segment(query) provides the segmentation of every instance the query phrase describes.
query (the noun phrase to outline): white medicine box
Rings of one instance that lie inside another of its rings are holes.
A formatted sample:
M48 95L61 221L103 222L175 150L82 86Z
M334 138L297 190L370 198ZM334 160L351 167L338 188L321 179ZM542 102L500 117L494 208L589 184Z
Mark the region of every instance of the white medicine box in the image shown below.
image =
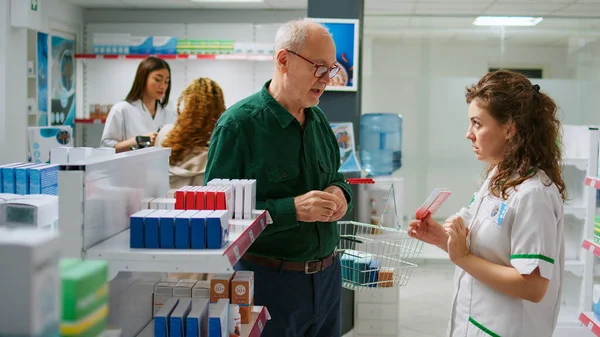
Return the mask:
M60 321L60 296L61 288L58 264L60 255L60 244L59 237L54 232L20 228L14 229L0 227L0 269L2 273L0 291L3 306L0 310L0 336L27 336L58 335L58 328Z

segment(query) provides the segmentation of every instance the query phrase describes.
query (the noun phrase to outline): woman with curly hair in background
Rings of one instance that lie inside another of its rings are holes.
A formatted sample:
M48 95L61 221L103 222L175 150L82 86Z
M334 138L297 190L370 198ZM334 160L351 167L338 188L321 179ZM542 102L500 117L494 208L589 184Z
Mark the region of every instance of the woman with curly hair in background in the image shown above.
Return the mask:
M452 337L491 336L518 336L543 337L552 336L560 309L565 255L564 240L564 216L565 184L561 176L561 150L559 146L561 126L556 114L557 107L553 100L523 75L508 71L499 71L486 74L477 84L467 88L466 99L468 105L469 125L466 135L478 160L488 163L488 176L468 207L464 208L441 224L429 217L411 221L409 232L411 236L438 247L448 253L450 260L456 265L454 294L447 335Z
M173 125L165 125L158 134L156 141L158 146L171 148L169 176L170 188L175 189L184 186L193 185L202 185L207 161L209 141L217 121L225 109L225 105L222 90L218 84L209 78L198 78L191 83L181 94L177 102L177 111L178 115L177 122Z

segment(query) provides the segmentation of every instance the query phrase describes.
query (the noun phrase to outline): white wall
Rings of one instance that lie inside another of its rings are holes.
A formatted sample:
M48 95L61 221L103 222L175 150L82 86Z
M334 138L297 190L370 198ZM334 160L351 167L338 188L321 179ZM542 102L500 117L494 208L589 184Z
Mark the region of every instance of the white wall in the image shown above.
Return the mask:
M591 100L593 89L600 85L585 84L570 78L576 74L568 49L560 47L525 47L507 46L503 57L498 46L470 44L452 45L431 42L407 44L397 40L375 39L367 44L371 47L365 51L362 90L362 113L377 112L393 112L403 115L403 166L397 173L405 178L405 214L410 215L436 186L450 188L454 193L436 216L443 219L467 205L480 183L484 166L475 159L465 133L468 126L467 107L464 97L465 87L476 82L488 70L488 66L542 66L549 78L536 82L554 98L562 109L560 113L564 123L600 123L600 114L586 111L598 103ZM425 256L430 256L434 250L427 249Z
M11 27L10 22L10 0L0 0L0 163L27 160L27 41L27 29ZM81 35L81 29L83 21L83 11L78 7L65 3L61 0L45 0L39 7L42 19L40 27L45 33L61 32L74 34L79 41Z

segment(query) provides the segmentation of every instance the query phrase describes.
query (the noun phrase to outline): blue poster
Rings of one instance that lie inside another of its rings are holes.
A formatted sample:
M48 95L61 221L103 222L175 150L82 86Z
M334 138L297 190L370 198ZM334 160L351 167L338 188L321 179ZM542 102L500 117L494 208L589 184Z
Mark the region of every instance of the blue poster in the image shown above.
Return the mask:
M75 41L56 36L52 36L51 41L52 63L51 84L50 88L51 92L51 105L50 126L66 125L74 127L76 107L75 83L76 75L76 67L74 58L75 46Z
M37 126L48 126L48 34L38 32L37 37L37 103L38 107Z
M336 55L337 63L340 68L338 73L331 81L326 90L337 91L356 91L358 83L354 75L358 73L357 68L359 63L358 42L359 29L358 31L359 21L350 19L328 19L312 18L310 19L316 21L328 29L333 38L336 46Z
M353 133L353 123L329 123L332 129L337 141L340 153L340 167L339 172L360 172L361 170L355 151L355 141Z

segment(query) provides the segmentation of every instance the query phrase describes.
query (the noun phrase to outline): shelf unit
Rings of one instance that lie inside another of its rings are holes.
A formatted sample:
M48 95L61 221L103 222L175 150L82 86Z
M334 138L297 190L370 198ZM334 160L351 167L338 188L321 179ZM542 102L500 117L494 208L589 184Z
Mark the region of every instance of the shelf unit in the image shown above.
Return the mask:
M582 240L593 239L588 235L593 232L593 220L595 213L596 193L586 188L581 182L587 177L597 175L598 167L599 134L597 128L593 127L576 125L563 125L563 178L567 187L567 200L564 207L565 235L565 271L563 279L563 297L561 303L561 310L554 337L571 336L581 334L584 328L579 319L580 313L591 309L592 288L594 275L593 264L593 256L586 253L586 246L582 247Z
M258 337L261 335L265 325L270 318L270 315L266 307L258 306L253 307L253 316L251 322L248 324L243 324L241 327L241 337ZM135 337L154 337L154 321L152 321Z
M253 220L231 220L229 224L230 234L229 242L220 250L129 249L129 216L141 208L141 200L147 197L166 197L169 189L168 174L170 149L153 147L118 154L108 157L89 160L78 164L61 165L59 172L59 228L61 235L62 257L68 257L105 260L109 262L111 309L118 311L111 314L110 326L125 327L123 337L134 337L152 321L153 314L149 304L140 305L149 309L141 310L134 303L151 303L151 294L140 294L130 286L140 280L151 279L156 280L164 278L169 273L232 273L236 263L254 241L272 221L267 211L253 211ZM248 336L259 336L266 321L270 317L266 308L258 308L256 325L249 327ZM134 302L123 302L126 298Z
M222 249L191 250L171 249L135 249L129 248L130 231L128 229L92 247L85 252L86 258L108 260L111 279L119 272L123 271L136 272L170 272L174 273L189 272L214 273L233 273L235 265L262 231L266 228L268 221L268 211L258 211L255 220L230 220L230 229L237 228L243 228L239 231L234 231L230 234L229 241Z
M77 119L90 119L90 105L103 104L116 104L124 99L131 87L138 64L143 58L152 55L168 61L171 71L171 90L168 108L174 109L178 97L191 81L199 77L208 77L216 81L223 89L226 106L231 106L236 102L260 90L262 86L273 74L273 55L269 53L245 54L137 54L120 55L112 54L94 54L92 40L94 33L127 33L136 36L142 34L150 36L173 36L180 39L233 40L241 43L272 44L275 38L275 34L280 24L277 18L273 16L273 23L229 23L225 24L205 23L165 23L161 24L147 23L89 23L84 25L83 44L82 52L75 55L77 67L77 97ZM89 143L96 145L101 140L93 138ZM89 125L80 123L83 128Z
M231 60L254 61L273 61L273 54L76 54L75 59L82 59L91 60L95 59L112 60L140 60L149 56L153 56L167 60Z
M593 312L582 312L579 317L579 321L590 331L596 336L600 336L600 321L598 321L595 317Z
M582 309L584 310L579 317L579 321L590 331L596 336L600 336L600 321L595 317L594 313L588 310L592 309L591 301L592 297L590 294L589 303ZM586 234L586 238L582 244L582 248L586 250L592 261L590 264L593 269L595 266L595 259L600 257L600 244L595 243L593 240L593 227L595 212L595 202L594 205L594 213L590 215L592 227ZM600 188L600 178L595 176L587 176L584 181L584 184L589 187L590 194L596 195L594 192ZM588 286L593 288L593 283ZM593 273L592 276L597 273Z

